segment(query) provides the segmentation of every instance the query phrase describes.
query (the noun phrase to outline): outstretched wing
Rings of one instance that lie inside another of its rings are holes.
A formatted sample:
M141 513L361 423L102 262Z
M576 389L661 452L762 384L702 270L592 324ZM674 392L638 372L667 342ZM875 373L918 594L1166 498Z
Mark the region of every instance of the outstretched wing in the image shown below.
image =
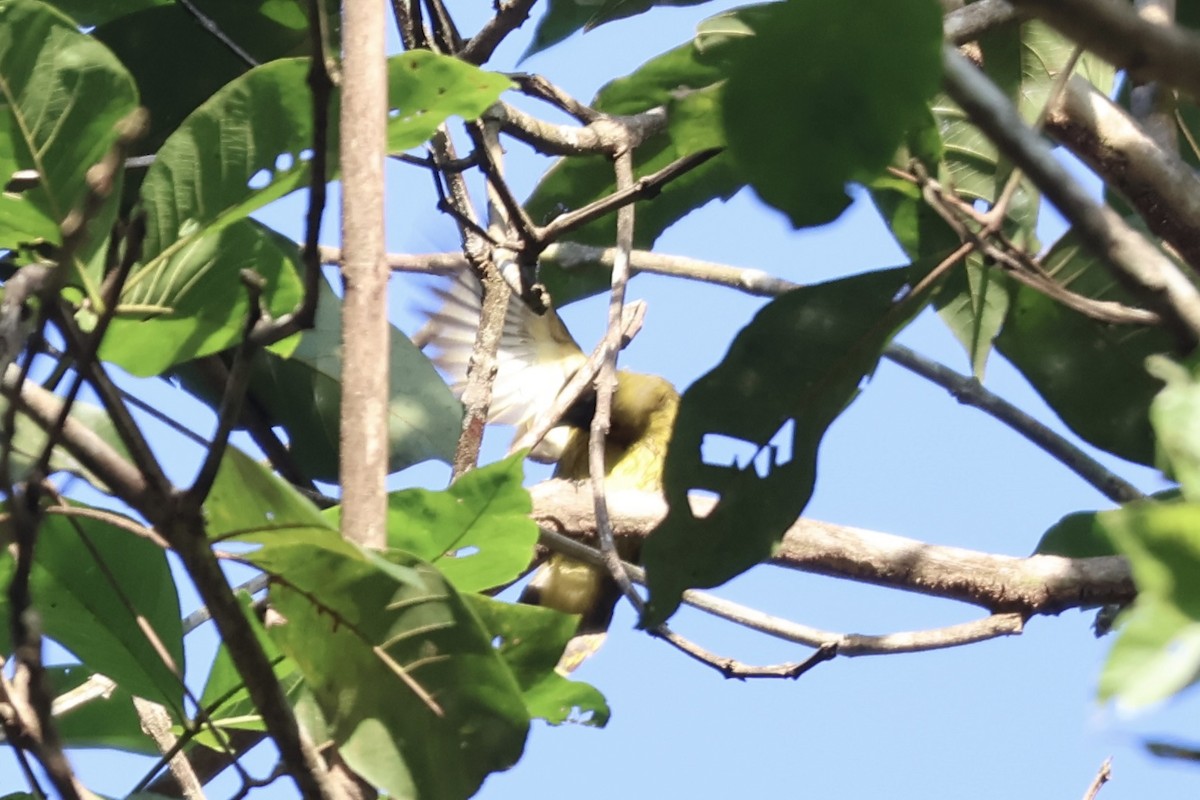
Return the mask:
M520 434L531 422L550 407L565 383L586 361L586 357L552 308L543 315L534 314L514 293L509 303L498 353L498 371L493 384L493 395L488 421L514 425ZM450 380L452 389L460 396L465 387L468 364L474 345L481 312L481 287L473 274L464 270L447 286L435 288L434 293L441 301L441 308L429 314L426 336L433 353L432 359ZM544 460L554 460L558 454L544 450L537 454Z

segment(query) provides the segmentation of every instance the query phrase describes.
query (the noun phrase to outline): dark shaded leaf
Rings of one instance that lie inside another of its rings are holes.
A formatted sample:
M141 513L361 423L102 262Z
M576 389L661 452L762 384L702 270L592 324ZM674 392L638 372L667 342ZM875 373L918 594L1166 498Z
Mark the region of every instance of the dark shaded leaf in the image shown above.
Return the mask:
M1017 367L1052 408L1074 432L1092 444L1134 462L1154 464L1154 440L1146 410L1162 384L1147 373L1144 366L1147 356L1173 351L1173 341L1160 329L1108 324L1092 320L1031 289L1019 287L1001 334L996 340L997 347ZM1043 267L1057 282L1086 297L1130 303L1130 296L1115 283L1105 265L1084 250L1073 233L1067 232L1042 260Z
M896 299L907 289L905 268L871 273L795 290L774 299L738 334L721 364L686 389L667 456L664 476L669 512L648 539L643 552L651 598L642 625L653 626L665 621L678 606L683 589L718 585L765 559L808 502L814 484L817 450L826 428L856 396L861 382L873 372L881 351L893 334L921 309L927 298ZM751 454L739 464L727 465L704 453L722 441L732 441ZM694 518L686 495L693 490L716 495L719 501L707 518Z
M1116 555L1118 551L1103 526L1098 524L1096 512L1080 512L1065 516L1045 532L1034 551L1035 554L1056 555L1071 558L1083 558Z
M341 301L323 280L314 329L304 332L290 359L264 353L251 380L251 397L288 433L290 454L298 467L313 480L336 481L339 467L341 380ZM462 407L427 359L403 333L392 327L389 350L389 470L396 471L431 458L450 461L461 429Z
M886 167L908 130L922 121L926 102L937 90L940 77L942 34L940 6L931 0L868 0L850 4L789 1L772 7L764 19L747 20L757 35L740 44L730 56L723 105L723 120L730 151L761 199L785 212L796 228L831 221L850 203L844 189L848 182L868 182ZM804 45L804 58L796 57L799 42Z

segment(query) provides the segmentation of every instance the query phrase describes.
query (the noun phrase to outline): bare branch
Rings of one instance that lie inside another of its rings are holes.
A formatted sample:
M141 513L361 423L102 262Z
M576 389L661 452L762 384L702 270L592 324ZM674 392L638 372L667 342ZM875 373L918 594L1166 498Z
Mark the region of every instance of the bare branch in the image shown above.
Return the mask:
M667 123L666 109L660 106L635 115L615 117L603 116L584 126L560 125L542 120L506 103L500 102L495 104L485 113L485 117L497 121L504 132L528 144L539 152L550 155L615 154L629 135L634 147L652 136L665 131Z
M617 213L616 248L617 252L611 279L611 291L606 328L599 371L595 381L596 393L596 408L591 423L588 447L589 474L598 539L608 572L640 615L644 609L644 603L633 587L620 559L613 536L606 496L607 451L606 442L611 423L613 397L617 387L616 365L620 344L625 291L629 276L629 254L633 246L635 218L633 205L625 205ZM614 160L615 181L618 192L629 190L633 183L632 148L619 150Z
M463 47L458 56L469 63L480 65L489 60L495 49L508 34L523 24L536 0L503 0L496 4L497 12Z
M1102 786L1111 779L1111 774L1112 760L1109 756L1102 764L1097 774L1083 796L1083 800L1094 800Z
M1041 555L1022 558L929 544L899 536L800 518L784 536L780 548L769 563L794 569L966 602L996 613L1055 614L1067 609L1130 601L1136 593L1127 559L1118 556L1078 559ZM584 540L595 536L596 529L590 493L567 481L549 481L533 487L534 516L544 528L566 531ZM611 497L613 531L616 538L645 538L666 513L666 502L654 493L622 492ZM701 514L709 502L696 498L695 506Z
M388 112L384 7L376 2L347 3L343 11L343 93L340 122L341 135L343 276L343 386L341 408L340 475L343 496L342 535L365 546L382 548L385 544L389 335L387 286L389 273L385 264L384 160L387 151L386 126Z
M995 27L1018 20L1019 16L1011 3L1004 0L980 0L948 13L944 19L944 33L946 40L956 45L960 45L974 40Z
M153 739L161 754L167 754L175 749L177 738L172 730L172 721L166 710L162 706L135 696L133 702L143 731ZM205 800L202 785L183 752L175 752L168 762L171 772L180 785L182 797L186 800Z
M993 393L986 391L978 380L964 376L901 345L893 343L885 350L885 357L911 371L945 388L960 402L980 409L989 415L1004 423L1052 456L1115 502L1122 503L1145 498L1138 489L1109 470L1082 450L1032 417Z

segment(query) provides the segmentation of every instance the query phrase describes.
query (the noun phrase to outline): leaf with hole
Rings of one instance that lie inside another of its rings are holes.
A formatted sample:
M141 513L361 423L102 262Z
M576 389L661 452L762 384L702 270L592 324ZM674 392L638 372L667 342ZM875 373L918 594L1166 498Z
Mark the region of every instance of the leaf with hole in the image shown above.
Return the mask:
M826 429L857 395L861 383L872 374L885 344L926 304L928 297L907 296L907 268L870 273L790 291L765 306L735 338L722 362L685 391L665 464L664 478L669 511L647 540L643 552L650 598L642 624L648 628L662 623L677 609L684 589L717 586L767 558L807 503L815 483L817 451ZM690 490L717 495L718 501L708 517L695 518L687 499ZM738 444L749 456L731 465L711 455L713 444Z

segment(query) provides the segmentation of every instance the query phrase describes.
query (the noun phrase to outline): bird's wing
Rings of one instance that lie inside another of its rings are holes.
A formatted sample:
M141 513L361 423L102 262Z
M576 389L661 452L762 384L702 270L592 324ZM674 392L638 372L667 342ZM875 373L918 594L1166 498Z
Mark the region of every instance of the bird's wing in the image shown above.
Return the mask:
M543 315L537 315L514 294L509 302L498 354L498 371L493 384L493 394L488 421L514 425L521 429L549 408L566 382L586 361L586 357L552 308ZM441 300L441 308L429 314L428 341L433 350L433 360L450 380L452 389L460 396L466 384L466 374L481 314L481 287L473 274L462 270L450 285L436 288L433 293Z

